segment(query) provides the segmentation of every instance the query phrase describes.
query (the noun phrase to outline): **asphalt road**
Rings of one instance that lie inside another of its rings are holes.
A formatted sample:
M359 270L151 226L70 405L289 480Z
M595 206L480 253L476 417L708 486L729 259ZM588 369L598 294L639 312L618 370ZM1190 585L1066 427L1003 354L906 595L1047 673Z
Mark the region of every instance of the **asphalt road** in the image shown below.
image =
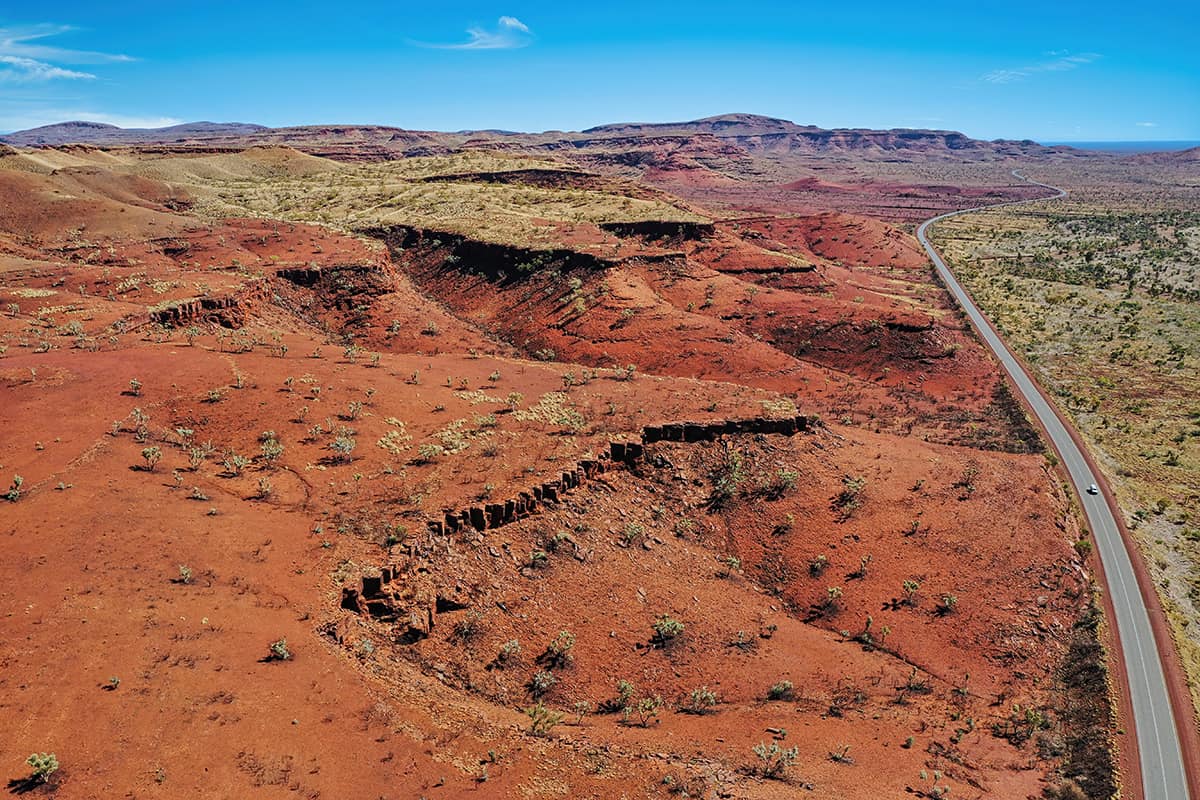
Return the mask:
M1189 796L1180 741L1175 726L1170 697L1147 609L1142 600L1135 573L1114 515L1103 495L1089 495L1086 490L1092 484L1100 485L1104 477L1093 473L1084 455L1033 379L1026 372L927 239L926 232L931 223L982 209L976 208L936 216L920 225L916 235L932 260L942 280L966 312L985 343L990 347L1050 436L1081 501L1101 559L1116 617L1114 625L1124 653L1146 800L1187 800ZM1065 190L1033 181L1014 171L1014 176L1058 193L1041 199L1056 199L1066 196ZM1036 201L1032 200L1001 203L985 207L992 208Z

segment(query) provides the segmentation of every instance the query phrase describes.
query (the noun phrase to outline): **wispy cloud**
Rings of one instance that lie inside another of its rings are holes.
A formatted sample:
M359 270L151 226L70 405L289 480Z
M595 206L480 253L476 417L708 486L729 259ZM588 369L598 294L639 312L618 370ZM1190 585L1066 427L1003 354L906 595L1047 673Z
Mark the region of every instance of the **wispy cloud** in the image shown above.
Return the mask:
M418 42L412 42L419 46L438 49L467 50L489 50L512 49L524 47L532 43L534 36L529 27L518 19L511 16L501 16L494 28L486 28L477 26L469 27L466 31L468 38L465 42L445 44Z
M68 26L48 24L39 24L13 27L0 27L0 82L39 82L55 80L91 80L97 78L93 73L67 68L61 65L99 64L130 61L135 60L126 55L71 49L45 44L43 40L70 32L74 29Z
M981 79L987 82L997 84L1005 84L1023 80L1040 73L1069 71L1093 62L1101 58L1101 54L1093 53L1070 54L1061 50L1051 52L1047 54L1052 59L1038 63L1017 68L992 70L982 75Z
M1135 126L1149 128L1157 127L1158 123L1150 121L1135 122Z
M0 54L0 81L12 82L39 81L58 79L95 79L95 74L62 68L51 64L24 57Z

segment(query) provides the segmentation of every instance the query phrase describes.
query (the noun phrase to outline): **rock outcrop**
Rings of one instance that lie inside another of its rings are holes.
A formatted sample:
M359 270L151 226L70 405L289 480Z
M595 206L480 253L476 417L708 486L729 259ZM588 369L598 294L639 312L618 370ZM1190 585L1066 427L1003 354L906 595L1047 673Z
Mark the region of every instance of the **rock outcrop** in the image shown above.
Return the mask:
M581 460L572 468L551 479L535 485L504 501L444 511L442 518L427 521L429 530L438 535L495 529L537 513L548 504L555 504L584 484L613 469L634 467L645 458L646 446L658 442L694 443L712 441L722 436L745 434L765 434L790 436L809 430L814 423L810 417L798 415L794 417L776 418L763 417L699 422L688 421L645 426L638 440L610 441L609 451L594 458Z

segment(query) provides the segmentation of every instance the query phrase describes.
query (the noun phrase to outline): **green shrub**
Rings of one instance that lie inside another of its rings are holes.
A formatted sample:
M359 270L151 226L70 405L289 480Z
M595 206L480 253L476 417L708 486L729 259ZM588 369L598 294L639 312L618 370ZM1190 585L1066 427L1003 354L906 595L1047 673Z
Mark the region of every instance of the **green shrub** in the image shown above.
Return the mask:
M271 643L269 646L268 660L274 660L285 661L290 660L294 657L288 645L286 638L281 639Z
M558 668L569 666L573 659L573 648L575 644L575 636L567 630L561 630L547 648L546 655L546 661L551 665Z
M837 513L838 521L847 521L862 504L862 495L866 485L866 479L861 477L853 477L848 475L843 478L843 489L834 499L831 505Z
M341 463L349 463L352 459L352 454L356 447L356 442L354 438L345 434L341 434L331 443L330 448L335 454L335 460Z
M274 435L262 439L260 447L260 451L264 460L270 465L274 465L284 452L284 448Z
M535 736L545 736L562 720L563 714L552 710L540 702L526 709L525 713L531 720L530 731Z
M636 714L638 718L638 724L644 728L648 727L652 719L657 719L663 703L661 696L657 695L651 695L639 699L636 704L624 708L624 719L627 723L632 715Z
M684 631L684 624L666 614L659 616L654 622L653 627L657 643L664 645L677 639Z
M753 747L753 753L759 760L754 770L765 778L778 779L783 777L788 767L792 766L798 758L799 751L798 747L786 748L781 747L778 742L761 742Z
M496 658L496 664L501 665L510 664L519 658L521 650L520 644L517 639L513 639L504 643L499 649Z
M25 761L32 769L32 774L31 779L38 783L46 783L49 779L51 775L59 769L59 763L54 753L33 753Z
M717 695L706 686L702 686L691 691L688 703L684 710L689 713L698 714L704 714L708 712L716 706L718 702Z
M143 458L146 462L148 471L154 471L162 456L161 449L157 446L150 446L142 449L141 454Z
M531 695L535 698L539 698L547 693L556 685L557 680L551 671L544 670L540 670L533 675L530 680L528 686Z
M795 488L799 475L798 471L781 468L761 487L760 494L768 500L778 500Z
M772 685L767 692L767 699L776 701L781 700L789 700L793 695L793 684L787 680L782 680Z

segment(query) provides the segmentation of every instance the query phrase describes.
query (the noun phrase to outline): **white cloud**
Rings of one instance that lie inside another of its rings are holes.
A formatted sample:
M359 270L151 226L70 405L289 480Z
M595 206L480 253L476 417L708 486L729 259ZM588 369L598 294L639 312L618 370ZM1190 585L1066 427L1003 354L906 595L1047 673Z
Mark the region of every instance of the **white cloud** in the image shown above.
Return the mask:
M20 56L7 55L0 53L0 82L15 82L38 81L57 79L95 79L94 74L67 69L55 66L51 64Z
M1152 128L1157 126L1157 122L1143 121L1141 122L1136 122L1135 125L1139 127Z
M55 80L89 80L97 78L93 73L66 68L60 65L97 64L132 61L131 56L70 49L43 44L42 40L69 32L73 29L68 26L45 24L14 27L0 27L0 82L39 82Z
M490 29L474 26L467 29L468 41L452 44L441 44L413 42L420 46L441 49L466 50L483 50L514 49L524 47L530 44L534 37L529 27L518 19L511 16L501 16L495 28Z
M526 33L531 33L530 29L523 23L514 17L508 16L501 16L499 19L500 26L520 31Z
M1093 62L1101 58L1101 54L1093 53L1085 53L1073 55L1066 54L1066 51L1052 51L1052 55L1057 56L1052 60L1013 69L1000 69L992 70L982 75L981 79L987 82L997 84L1005 84L1023 80L1037 73L1069 71Z

